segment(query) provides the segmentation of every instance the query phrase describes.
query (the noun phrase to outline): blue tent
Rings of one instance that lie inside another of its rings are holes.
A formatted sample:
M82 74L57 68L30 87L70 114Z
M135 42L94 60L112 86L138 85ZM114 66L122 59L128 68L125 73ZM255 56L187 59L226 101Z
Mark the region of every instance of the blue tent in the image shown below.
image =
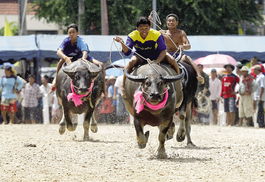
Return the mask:
M184 53L188 55L193 59L217 53L227 54L235 58L236 60L249 59L255 56L262 60L265 60L265 48L262 42L265 42L265 36L187 36L191 44L192 48ZM36 57L38 61L43 58L59 58L56 54L57 49L66 36L67 35L30 35L26 36L7 36L9 37L0 36L0 61L12 59L17 60L22 58L30 60ZM90 49L90 55L103 62L109 61L114 62L122 58L120 51L120 44L112 42L115 35L105 36L94 36L80 35L87 43ZM126 40L126 36L120 36L125 40Z
M16 60L23 59L31 60L34 58L38 58L39 49L38 48L36 44L36 39L35 35L30 35L28 36L0 36L0 60L4 61L12 59Z

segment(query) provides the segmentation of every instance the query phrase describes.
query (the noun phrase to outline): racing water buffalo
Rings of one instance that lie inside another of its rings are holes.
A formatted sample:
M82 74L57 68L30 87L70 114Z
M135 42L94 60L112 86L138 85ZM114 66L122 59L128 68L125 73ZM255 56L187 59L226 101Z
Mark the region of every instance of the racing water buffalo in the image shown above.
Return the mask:
M195 146L191 140L190 134L191 132L192 109L192 108L197 106L197 101L195 97L198 82L197 78L197 74L193 67L191 65L184 62L179 63L181 69L185 74L183 81L183 101L180 107L177 109L180 122L179 128L177 133L176 138L178 142L182 142L185 138L186 135L187 137L187 147L191 147ZM167 139L171 139L173 136L175 130L175 126L174 122L172 122L167 134Z
M166 135L173 122L173 116L175 113L175 109L180 107L183 101L182 80L184 76L184 72L179 70L177 74L169 65L147 64L135 69L130 75L127 71L124 81L124 100L126 108L130 114L134 116L134 125L136 130L137 140L139 148L145 148L149 135L149 131L144 133L143 129L145 125L158 126L159 128L159 146L157 152L158 158L167 158L164 145L166 139Z
M75 131L78 122L73 123L71 119L71 114L80 114L85 113L85 118L83 123L84 133L84 140L89 140L89 135L90 119L92 120L91 127L91 132L97 132L97 124L94 118L93 113L95 106L101 95L104 91L104 74L103 69L90 62L79 59L69 65L63 65L62 69L58 73L56 79L56 93L59 100L63 107L63 116L59 124L59 133L62 134L64 133L66 128L70 131Z

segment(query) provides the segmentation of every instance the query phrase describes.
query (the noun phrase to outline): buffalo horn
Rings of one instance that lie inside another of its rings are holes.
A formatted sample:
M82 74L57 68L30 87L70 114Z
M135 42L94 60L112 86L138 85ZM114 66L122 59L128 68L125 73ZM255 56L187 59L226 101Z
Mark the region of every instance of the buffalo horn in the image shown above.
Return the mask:
M128 79L132 81L138 82L142 82L146 80L148 78L146 76L142 77L140 76L136 76L129 74L126 70L125 74Z
M167 82L172 82L177 81L181 79L183 79L184 75L184 71L183 70L180 74L172 76L161 76L161 79Z

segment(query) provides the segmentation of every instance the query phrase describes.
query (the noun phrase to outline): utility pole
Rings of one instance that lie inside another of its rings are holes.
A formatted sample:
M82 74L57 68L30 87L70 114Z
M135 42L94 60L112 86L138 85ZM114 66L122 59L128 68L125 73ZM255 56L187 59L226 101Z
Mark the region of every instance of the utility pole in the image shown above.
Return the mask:
M84 35L85 31L85 28L83 24L85 22L83 21L85 10L85 5L84 0L78 0L78 25L79 33L82 35Z
M157 8L157 0L152 0L152 10L156 12ZM155 13L153 13L153 17L152 17L155 22ZM153 24L153 29L157 30L156 29L156 25L154 24Z
M27 1L29 0L21 0L17 1L19 2L19 25L20 29L19 31L19 35L23 35L27 34L26 23L26 17Z
M109 30L108 17L108 13L106 0L102 0L100 1L101 5L101 34L103 35L107 35L109 34Z

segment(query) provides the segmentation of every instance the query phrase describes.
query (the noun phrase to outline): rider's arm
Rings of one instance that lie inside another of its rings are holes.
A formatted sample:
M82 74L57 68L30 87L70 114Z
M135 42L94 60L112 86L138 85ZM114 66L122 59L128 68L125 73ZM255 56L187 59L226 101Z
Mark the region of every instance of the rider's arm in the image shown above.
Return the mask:
M86 51L82 51L82 59L85 60L88 58L88 52Z
M159 63L165 58L166 54L166 47L164 39L162 35L161 34L157 40L157 46L158 44L157 49L157 51L160 51L160 53L157 59L156 58L156 63Z
M157 59L156 58L156 63L159 63L165 58L166 54L166 50L162 50L164 51L161 51Z
M131 48L132 50L133 46L133 40L129 37L127 38L126 43L126 45L124 42L122 38L117 36L117 37L114 38L115 41L121 43L122 48L122 52L127 56L131 54L131 50L128 48Z
M183 30L182 33L182 43L183 41L182 49L187 50L191 48L191 46L186 34Z
M63 52L61 48L60 47L57 51L57 55L62 59L68 64L72 62L71 61L70 57L66 56Z

